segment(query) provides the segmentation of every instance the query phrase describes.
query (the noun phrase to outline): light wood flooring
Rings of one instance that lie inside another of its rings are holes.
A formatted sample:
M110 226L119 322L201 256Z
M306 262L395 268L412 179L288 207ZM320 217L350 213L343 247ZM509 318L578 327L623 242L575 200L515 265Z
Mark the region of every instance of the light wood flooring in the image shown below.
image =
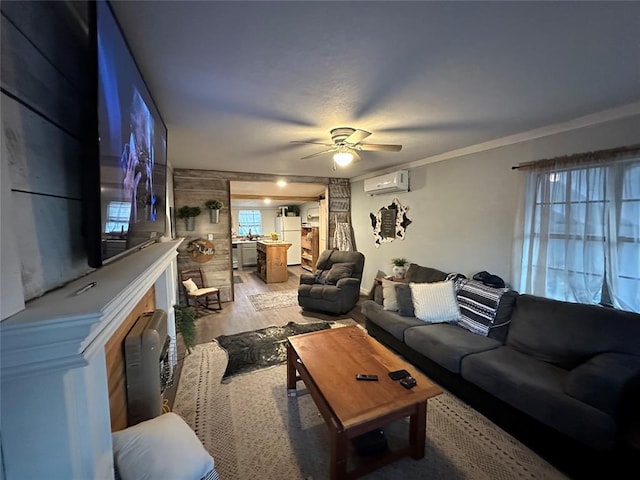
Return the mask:
M343 315L334 315L317 312L303 311L299 305L259 311L255 310L248 297L254 294L290 290L298 290L300 273L309 273L300 266L288 266L289 275L287 282L267 284L258 277L253 267L246 267L241 271L234 270L234 277L239 277L242 281L234 284L235 296L235 301L223 303L223 309L216 313L207 314L197 319L196 324L196 343L201 344L210 342L220 335L227 335L264 328L270 326L284 325L291 321L299 323L317 322L323 320L336 320L350 318L364 325L364 317L360 312L360 303L366 298L362 296L360 302L349 312ZM178 365L175 371L173 386L166 390L164 396L172 406L179 380L180 370L186 354L180 335L178 335Z

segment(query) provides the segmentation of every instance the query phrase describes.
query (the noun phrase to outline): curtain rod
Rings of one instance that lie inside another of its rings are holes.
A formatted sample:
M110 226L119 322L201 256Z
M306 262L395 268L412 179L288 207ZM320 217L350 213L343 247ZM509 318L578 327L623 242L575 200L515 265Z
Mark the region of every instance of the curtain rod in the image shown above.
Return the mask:
M550 166L560 163L587 163L605 160L620 160L625 159L634 155L640 155L640 143L635 145L595 151L561 156L533 161L525 162L512 166L511 170L525 169L529 169L540 166Z

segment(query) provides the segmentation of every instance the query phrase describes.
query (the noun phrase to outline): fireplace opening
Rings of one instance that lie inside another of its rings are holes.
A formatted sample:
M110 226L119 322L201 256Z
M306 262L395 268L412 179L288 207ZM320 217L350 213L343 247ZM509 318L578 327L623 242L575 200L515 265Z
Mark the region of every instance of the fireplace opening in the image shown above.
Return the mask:
M124 341L127 394L127 407L128 425L130 426L155 417L162 413L162 395L167 387L173 383L173 367L175 363L171 357L171 340L167 333L167 315L165 311L157 309L153 312L143 313L137 320Z

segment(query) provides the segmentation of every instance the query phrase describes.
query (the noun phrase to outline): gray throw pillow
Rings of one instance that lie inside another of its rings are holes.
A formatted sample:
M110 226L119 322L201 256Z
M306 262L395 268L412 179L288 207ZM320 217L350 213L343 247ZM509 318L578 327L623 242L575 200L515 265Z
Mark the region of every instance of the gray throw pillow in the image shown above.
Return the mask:
M409 266L405 275L405 281L408 283L431 283L443 281L447 278L447 273L428 267L424 267L412 262Z
M355 266L353 263L334 263L326 276L326 284L336 284L340 279L345 278L351 277L353 270Z
M413 303L410 286L407 284L400 283L396 285L396 292L397 302L399 309L398 311L399 315L407 317L414 317L415 315Z

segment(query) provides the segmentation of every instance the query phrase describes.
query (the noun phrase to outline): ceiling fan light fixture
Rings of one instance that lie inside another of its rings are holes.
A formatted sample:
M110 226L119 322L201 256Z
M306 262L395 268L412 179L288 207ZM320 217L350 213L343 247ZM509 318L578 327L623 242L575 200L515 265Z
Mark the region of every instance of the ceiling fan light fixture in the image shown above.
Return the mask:
M333 159L336 164L341 167L344 167L350 164L353 160L354 156L350 151L346 150L344 151L339 151L334 154Z

